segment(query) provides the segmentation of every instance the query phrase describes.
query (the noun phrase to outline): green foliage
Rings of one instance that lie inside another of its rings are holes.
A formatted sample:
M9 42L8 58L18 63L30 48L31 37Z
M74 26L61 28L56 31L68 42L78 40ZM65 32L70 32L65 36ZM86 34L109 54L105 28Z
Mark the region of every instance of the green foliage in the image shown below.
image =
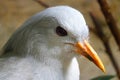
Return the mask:
M104 76L100 76L90 79L91 80L110 80L116 76L112 75L102 75Z

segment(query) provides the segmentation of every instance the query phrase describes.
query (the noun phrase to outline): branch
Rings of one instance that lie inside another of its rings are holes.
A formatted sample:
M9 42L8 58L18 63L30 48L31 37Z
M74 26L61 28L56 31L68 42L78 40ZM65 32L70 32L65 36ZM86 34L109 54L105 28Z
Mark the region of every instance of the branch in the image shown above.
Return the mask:
M49 5L40 0L34 0L44 7L47 8L49 7Z
M95 25L97 32L98 35L103 42L104 45L106 49L106 53L107 52L110 59L112 63L114 68L117 73L118 78L120 79L120 72L117 62L116 63L114 56L113 58L113 54L110 47L109 43L108 39L109 41L109 37L104 34L106 33L104 33L102 28L101 25L96 17L91 13L90 14L90 15Z
M100 6L104 16L109 27L111 31L114 36L115 40L117 43L119 47L120 50L120 33L115 20L111 12L110 11L110 7L106 0L98 0L98 2Z

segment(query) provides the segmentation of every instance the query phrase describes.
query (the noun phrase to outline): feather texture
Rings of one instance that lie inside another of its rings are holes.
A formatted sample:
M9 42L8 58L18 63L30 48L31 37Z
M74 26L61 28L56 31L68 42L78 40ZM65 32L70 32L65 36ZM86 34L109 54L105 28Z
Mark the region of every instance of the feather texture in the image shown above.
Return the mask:
M78 55L73 52L73 46L65 44L67 42L74 43L77 41L81 41L81 42L88 37L89 32L85 21L81 13L78 11L70 7L66 6L59 6L55 7L52 7L45 10L35 15L26 21L11 37L5 45L2 50L2 54L0 60L0 80L79 80L79 76L80 74L78 64L76 58L74 57ZM61 26L63 28L67 31L68 35L64 37L58 36L55 31L55 30L57 26Z

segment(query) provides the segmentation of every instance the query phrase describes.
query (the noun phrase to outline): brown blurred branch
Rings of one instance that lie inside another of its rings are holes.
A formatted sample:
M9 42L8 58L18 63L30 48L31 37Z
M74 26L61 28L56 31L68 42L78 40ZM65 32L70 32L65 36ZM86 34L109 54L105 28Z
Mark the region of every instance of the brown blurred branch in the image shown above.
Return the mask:
M93 32L93 33L97 33L95 28L93 28L88 25L89 30Z
M110 47L109 43L108 39L109 41L109 37L106 35L105 34L103 31L102 27L97 18L91 13L90 14L90 15L95 25L98 35L103 42L104 45L106 49L106 53L107 52L110 59L116 72L119 79L120 79L120 71L118 65L113 56L113 54Z
M40 0L34 0L44 7L47 8L49 7L49 5Z
M109 27L112 33L113 34L116 41L119 47L120 50L120 33L115 20L111 12L110 11L110 7L106 0L98 0L98 2L100 6L104 16Z

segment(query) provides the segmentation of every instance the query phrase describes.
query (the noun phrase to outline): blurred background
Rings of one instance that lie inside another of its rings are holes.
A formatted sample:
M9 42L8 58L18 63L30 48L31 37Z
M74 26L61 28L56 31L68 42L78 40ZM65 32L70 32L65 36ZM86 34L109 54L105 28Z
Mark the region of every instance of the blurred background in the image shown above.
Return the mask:
M116 76L110 80L120 80L120 50L120 46L119 42L120 40L114 37L120 37L120 33L119 35L120 29L120 0L106 0L108 5L109 5L109 9L108 12L112 13L112 17L114 18L116 26L113 27L118 31L111 32L109 25L107 25L106 20L110 21L112 20L105 19L105 18L101 10L101 8L97 0L36 0L38 1L32 0L0 0L0 50L6 42L15 30L21 26L27 19L36 13L41 11L48 7L52 6L63 5L68 5L79 10L84 16L88 25L90 29L90 43L96 51L102 60L104 64L106 69L106 73L104 73L100 70L92 63L83 57L80 57L79 62L80 62L81 76L81 80L89 80L96 77L106 75L111 75ZM115 33L117 32L116 36L112 33L116 32ZM119 79L118 77L119 75Z

